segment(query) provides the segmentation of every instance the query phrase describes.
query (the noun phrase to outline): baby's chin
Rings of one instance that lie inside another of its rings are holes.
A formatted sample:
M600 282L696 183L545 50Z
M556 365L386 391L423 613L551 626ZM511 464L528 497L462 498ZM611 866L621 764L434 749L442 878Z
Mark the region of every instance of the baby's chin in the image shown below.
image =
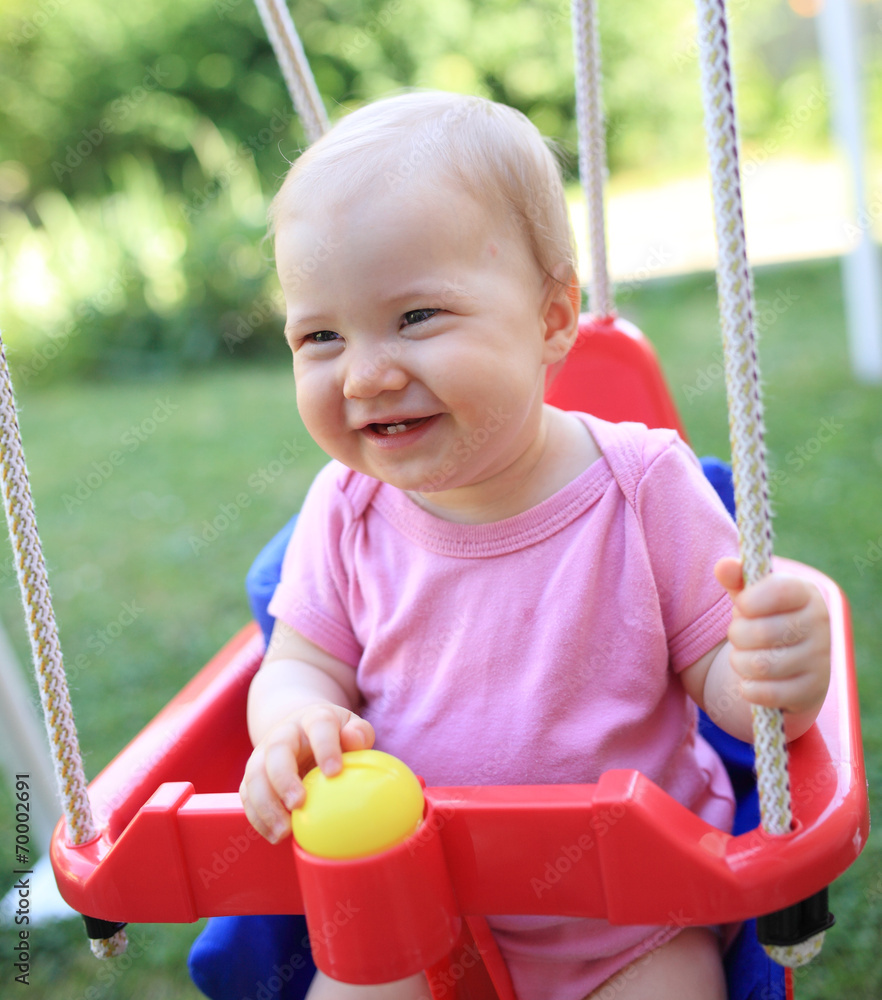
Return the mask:
M406 493L419 502L417 498L434 499L441 499L445 494L463 484L451 479L443 482L439 480L437 476L428 479L423 475L412 476L406 475L398 475L378 476L374 474L376 478Z
M353 471L379 481L411 495L420 494L430 494L442 492L450 488L448 484L450 477L436 472L427 473L424 469L410 470L403 468L383 468L376 463L360 460L360 456L341 452L335 454L333 450L323 447L324 451L332 458Z
M452 473L440 471L429 474L422 473L410 474L404 472L381 474L376 471L366 470L366 474L402 491L407 494L419 505L432 510L437 502L443 503L447 495L468 484L460 481L464 477L455 475L458 470Z

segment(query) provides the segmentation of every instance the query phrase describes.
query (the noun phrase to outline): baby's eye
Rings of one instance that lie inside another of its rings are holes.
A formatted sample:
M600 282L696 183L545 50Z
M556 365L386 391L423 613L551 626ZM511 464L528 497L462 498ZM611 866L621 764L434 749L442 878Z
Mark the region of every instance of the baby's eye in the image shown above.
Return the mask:
M441 310L429 308L430 309L420 309L407 312L404 315L405 325L411 325L423 322L438 313Z
M319 344L332 342L338 338L338 334L332 331L326 330L321 330L305 335L304 340L308 342Z

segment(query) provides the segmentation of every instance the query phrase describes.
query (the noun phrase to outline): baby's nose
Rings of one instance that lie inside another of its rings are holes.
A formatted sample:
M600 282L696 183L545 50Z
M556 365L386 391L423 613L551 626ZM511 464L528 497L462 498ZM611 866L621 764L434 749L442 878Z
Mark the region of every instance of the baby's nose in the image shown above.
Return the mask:
M400 348L383 347L372 351L361 352L350 361L344 384L344 397L349 398L366 398L375 396L385 391L391 391L404 388L408 380L407 374L399 362Z

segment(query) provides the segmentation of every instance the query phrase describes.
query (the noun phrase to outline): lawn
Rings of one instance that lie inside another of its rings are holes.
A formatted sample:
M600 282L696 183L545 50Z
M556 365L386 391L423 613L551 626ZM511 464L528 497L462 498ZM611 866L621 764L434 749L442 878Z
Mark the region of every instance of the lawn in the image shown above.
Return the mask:
M249 617L242 581L255 552L296 509L323 457L308 439L297 418L291 376L286 370L242 365L177 380L65 385L20 392L21 422L62 639L72 676L72 696L90 778ZM869 777L877 787L882 736L882 640L878 626L882 567L875 544L882 546L882 389L855 384L848 370L838 264L821 262L758 271L757 293L774 497L776 551L815 565L841 583L852 604ZM696 452L729 454L712 275L700 275L654 282L633 290L619 308L654 340ZM29 994L30 998L186 998L200 996L186 977L185 954L199 927L132 926L132 956L113 967L92 960L76 921L37 929ZM882 846L874 835L859 862L831 889L831 905L839 920L820 959L797 977L799 1000L843 996L865 998L882 996L882 966L878 946L882 912ZM0 617L26 663L21 613L7 549L0 552ZM0 843L13 843L11 800L5 785L0 790ZM0 931L3 993L13 980L11 932ZM0 891L14 883L11 846L6 865L0 865Z

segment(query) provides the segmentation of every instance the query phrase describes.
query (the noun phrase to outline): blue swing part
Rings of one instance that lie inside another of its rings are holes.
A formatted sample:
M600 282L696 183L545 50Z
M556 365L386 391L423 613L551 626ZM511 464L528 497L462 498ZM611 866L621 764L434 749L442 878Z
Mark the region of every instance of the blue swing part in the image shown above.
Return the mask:
M637 419L652 427L673 427L685 435L652 347L637 329L621 320L582 318L578 340L563 368L550 379L546 395L547 401L566 409L584 409L608 420ZM212 1000L302 1000L315 973L305 916L214 916L193 946L189 967L194 982ZM724 958L730 1000L784 1000L793 996L791 973L770 960L757 940L755 919L744 922ZM701 712L700 731L720 755L730 775L736 797L735 835L756 829L760 823L752 746L726 734ZM296 516L264 547L247 575L246 588L254 616L267 641L274 623L266 609L279 579L283 556L296 521ZM702 460L703 470L732 516L735 512L730 466L712 457ZM866 814L858 822L864 829L865 840ZM481 947L493 947L491 939Z

